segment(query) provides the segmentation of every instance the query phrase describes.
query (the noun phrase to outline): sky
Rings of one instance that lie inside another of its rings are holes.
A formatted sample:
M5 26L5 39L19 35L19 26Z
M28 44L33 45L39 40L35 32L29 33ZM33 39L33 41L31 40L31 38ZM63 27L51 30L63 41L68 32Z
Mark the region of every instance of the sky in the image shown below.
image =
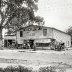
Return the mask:
M62 31L66 31L71 25L72 27L72 0L39 0L38 4L38 8L39 8L36 14L37 15L43 17L45 21L45 26L52 27L56 28Z
M62 31L66 31L71 25L72 27L72 0L39 0L38 4L38 8L39 8L37 12L36 11L36 15L43 17L45 21L45 24L44 25L49 27L53 27ZM6 30L3 30L3 36L5 34Z

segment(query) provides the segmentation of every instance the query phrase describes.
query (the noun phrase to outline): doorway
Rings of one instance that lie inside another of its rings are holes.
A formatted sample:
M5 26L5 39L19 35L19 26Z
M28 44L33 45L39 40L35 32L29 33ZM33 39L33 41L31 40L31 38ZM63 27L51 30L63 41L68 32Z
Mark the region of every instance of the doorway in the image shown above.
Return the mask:
M11 46L12 44L12 40L8 40L8 42Z
M12 40L4 40L4 47L9 47L7 46L12 45Z
M34 40L29 40L29 43L32 50L34 46Z

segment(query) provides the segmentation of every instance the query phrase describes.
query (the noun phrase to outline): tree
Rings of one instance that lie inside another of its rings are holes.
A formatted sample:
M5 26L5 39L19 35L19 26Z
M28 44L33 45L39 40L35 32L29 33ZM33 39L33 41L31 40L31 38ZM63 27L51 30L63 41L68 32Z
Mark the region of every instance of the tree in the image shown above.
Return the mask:
M72 26L71 26L67 29L66 33L70 35L71 37L71 45L72 43Z
M38 10L37 4L38 0L0 0L0 18L1 18L0 22L0 26L1 36L2 34L2 29L5 28L9 28L7 29L11 28L15 29L14 30L18 28L23 27L23 25L24 25L28 23L32 23L37 22L39 24L43 24L44 23L43 18L39 16L35 16L34 12ZM2 36L1 37L2 39Z

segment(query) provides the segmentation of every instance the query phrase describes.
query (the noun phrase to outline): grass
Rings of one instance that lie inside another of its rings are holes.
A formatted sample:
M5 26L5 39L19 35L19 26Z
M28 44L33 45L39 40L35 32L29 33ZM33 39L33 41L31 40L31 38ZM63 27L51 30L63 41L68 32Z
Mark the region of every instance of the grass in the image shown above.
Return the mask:
M40 69L39 67L39 72L56 72L55 68L53 67L41 67Z
M65 72L66 70L62 68L58 69L58 71L57 70L55 66L53 68L52 66L48 67L41 67L37 70L33 71L33 69L31 68L29 68L21 66L15 66L17 67L11 66L9 66L5 68L0 68L0 72L61 72Z
M0 68L0 72L32 72L32 69L27 68L25 67L19 66L17 67L9 66L5 68Z
M5 68L0 68L0 72L33 72L32 69L21 66L16 67L10 66L9 66ZM43 67L39 68L39 71L37 72L56 72L54 67Z

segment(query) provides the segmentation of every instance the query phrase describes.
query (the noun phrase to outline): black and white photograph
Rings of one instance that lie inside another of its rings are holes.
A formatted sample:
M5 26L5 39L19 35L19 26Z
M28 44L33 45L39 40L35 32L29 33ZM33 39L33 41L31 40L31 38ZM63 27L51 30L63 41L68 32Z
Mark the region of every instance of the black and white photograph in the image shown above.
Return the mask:
M0 0L0 72L72 72L72 0Z

